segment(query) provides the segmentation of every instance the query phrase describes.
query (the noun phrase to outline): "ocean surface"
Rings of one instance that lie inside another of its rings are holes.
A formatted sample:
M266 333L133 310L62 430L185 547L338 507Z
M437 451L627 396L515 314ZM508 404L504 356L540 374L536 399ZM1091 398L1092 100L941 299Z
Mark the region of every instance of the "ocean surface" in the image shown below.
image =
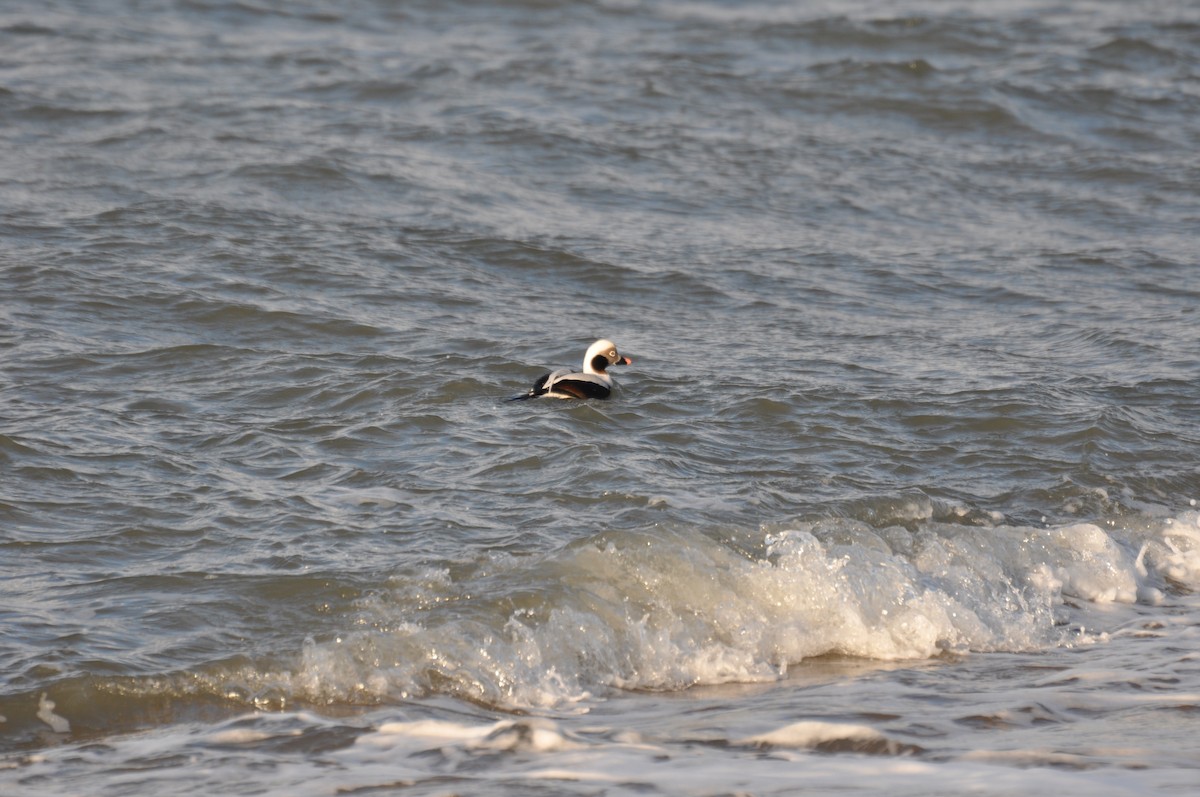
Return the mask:
M8 0L0 6L0 792L7 797L505 795L1196 795L1200 787L1200 4L1185 2L879 2L240 0ZM619 388L611 401L507 401L552 367L574 366L595 338L611 337L633 365L613 369Z

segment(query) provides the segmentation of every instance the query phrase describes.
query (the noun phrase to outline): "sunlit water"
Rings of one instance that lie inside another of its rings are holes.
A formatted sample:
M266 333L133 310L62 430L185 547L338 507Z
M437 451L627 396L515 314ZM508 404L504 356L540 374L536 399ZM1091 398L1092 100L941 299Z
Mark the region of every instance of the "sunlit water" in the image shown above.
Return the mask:
M0 788L5 795L660 794L1194 794L1200 780L1200 468L1200 249L1200 10L1187 4L462 3L16 0L0 8ZM505 402L604 335L633 359L610 402Z

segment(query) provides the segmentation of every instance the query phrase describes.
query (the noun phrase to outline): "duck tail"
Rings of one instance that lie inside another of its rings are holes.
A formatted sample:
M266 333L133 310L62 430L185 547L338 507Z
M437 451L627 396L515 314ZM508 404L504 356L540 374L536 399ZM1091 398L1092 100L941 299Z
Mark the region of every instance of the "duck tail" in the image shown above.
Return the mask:
M546 385L552 374L547 373L537 380L527 393L511 397L506 401L512 401L525 400L543 395L548 392Z

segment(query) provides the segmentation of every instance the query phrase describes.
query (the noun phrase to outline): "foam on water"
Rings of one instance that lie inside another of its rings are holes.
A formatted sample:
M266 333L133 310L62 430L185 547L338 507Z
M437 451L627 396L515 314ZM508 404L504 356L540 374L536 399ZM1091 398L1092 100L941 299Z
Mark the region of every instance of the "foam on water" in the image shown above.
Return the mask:
M677 690L699 685L776 681L797 663L829 654L890 662L978 652L1012 652L1093 644L1105 638L1104 604L1159 603L1167 590L1193 587L1200 572L1200 514L1190 512L1119 528L1083 523L1043 528L1004 525L989 527L926 523L911 531L899 525L878 530L852 519L805 522L765 533L753 551L735 542L745 535L709 535L665 528L601 533L540 557L488 556L479 562L395 576L392 587L363 599L357 625L334 639L307 641L290 681L296 697L321 702L374 702L442 693L507 708L564 707L602 695L606 690Z
M39 698L37 718L50 727L56 733L67 733L71 730L69 721L53 712L56 706L55 702L49 700L45 693Z
M846 746L854 750L877 749L880 744L884 745L884 749L894 752L896 747L889 744L884 734L869 726L809 721L797 723L735 741L734 744L745 746L754 745L768 747L803 748L819 748L823 745L837 744Z

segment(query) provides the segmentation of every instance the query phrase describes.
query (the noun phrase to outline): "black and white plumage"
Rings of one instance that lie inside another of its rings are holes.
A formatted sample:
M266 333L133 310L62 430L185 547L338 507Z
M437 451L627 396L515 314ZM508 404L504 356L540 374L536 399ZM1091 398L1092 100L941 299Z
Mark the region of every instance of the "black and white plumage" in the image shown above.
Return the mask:
M611 394L614 384L612 377L606 372L610 365L629 365L632 361L627 357L621 356L613 342L602 338L591 345L584 356L582 370L577 372L567 368L556 370L541 376L526 394L516 396L511 400L520 400L543 396L556 398L577 399L593 398L606 400Z

